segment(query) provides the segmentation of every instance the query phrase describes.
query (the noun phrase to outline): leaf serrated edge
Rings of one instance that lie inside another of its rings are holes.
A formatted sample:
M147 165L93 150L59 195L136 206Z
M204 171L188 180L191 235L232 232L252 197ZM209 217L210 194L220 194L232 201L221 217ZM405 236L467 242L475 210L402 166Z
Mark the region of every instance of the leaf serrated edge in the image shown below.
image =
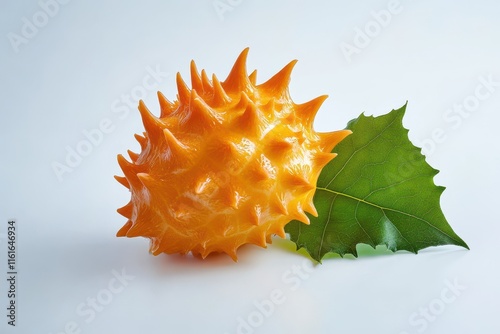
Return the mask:
M384 246L393 253L400 251L407 251L416 254L421 250L433 247L442 246L442 244L431 245L421 248L413 248L411 249L392 247L386 241L378 244L371 244L362 242L356 243L353 250L343 253L335 251L329 251L321 255L321 251L322 247L319 247L317 257L313 256L305 243L299 242L301 231L301 224L298 224L299 232L297 236L297 242L293 241L296 245L296 252L304 247L310 258L321 264L322 264L322 259L328 254L337 254L343 258L346 255L352 255L356 258L358 258L357 246L364 244L376 249L377 246ZM441 196L446 188L443 186L436 185L434 178L439 172L439 170L432 167L427 161L426 157L422 152L422 148L415 145L410 139L408 135L409 131L410 130L403 125L403 118L408 104L407 100L402 107L397 109L393 109L388 113L377 117L379 117L394 115L394 120L398 119L402 129L405 130L406 139L417 149L419 150L428 166L433 169L434 174L431 176L432 184L436 187L439 192L439 200L438 205L441 210ZM469 250L471 249L464 240L455 233L458 239L452 237L439 229L437 230L448 238L456 242L454 245L463 247ZM370 118L374 119L376 117L372 115L368 116L367 117L363 111L360 116L349 121L345 129L350 130L363 118L367 119ZM317 187L317 190L320 189L336 193L336 195L348 195L329 190L331 189ZM370 205L374 204L356 198L352 198ZM381 209L385 213L384 209L388 209L396 212L395 210L374 205ZM437 228L426 221L427 224L436 229ZM401 214L406 214L403 212L396 211ZM331 214L331 208L330 206L329 214ZM334 147L333 153L336 153ZM419 217L413 217L421 220Z

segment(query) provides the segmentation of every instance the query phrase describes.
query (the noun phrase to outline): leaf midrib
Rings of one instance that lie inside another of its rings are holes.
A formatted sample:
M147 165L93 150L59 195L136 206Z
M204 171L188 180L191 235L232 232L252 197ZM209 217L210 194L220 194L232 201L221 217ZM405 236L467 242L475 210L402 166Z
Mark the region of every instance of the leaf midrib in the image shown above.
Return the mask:
M406 212L399 210L387 207L381 206L375 203L367 201L363 199L344 193L327 188L322 187L318 187L315 189L320 190L344 197L363 203L381 210L385 213L385 211L391 211L397 213L416 219L425 223L432 228L446 236L460 245L463 243L449 235L449 234L443 231L432 224L428 221L424 219ZM391 222L401 235L403 235L396 225L391 221ZM330 222L328 220L327 224Z

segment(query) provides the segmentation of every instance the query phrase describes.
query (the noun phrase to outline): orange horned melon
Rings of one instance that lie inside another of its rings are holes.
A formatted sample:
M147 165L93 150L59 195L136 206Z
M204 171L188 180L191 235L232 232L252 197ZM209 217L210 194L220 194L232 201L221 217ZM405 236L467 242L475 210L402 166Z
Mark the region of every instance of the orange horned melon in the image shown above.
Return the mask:
M131 201L117 211L129 220L118 232L117 236L150 238L150 252L156 255L162 253L190 253L203 258L213 252L224 252L236 261L236 251L241 245L250 243L265 247L274 233L285 238L284 226L294 219L310 224L305 211L317 216L313 201L316 183L321 169L336 155L331 152L334 146L351 132L346 130L328 133L318 133L313 130L314 117L326 96L321 96L303 104L295 104L289 96L288 87L291 71L297 61L292 61L265 83L256 85L256 71L247 76L246 68L247 48L239 56L225 81L220 82L214 74L210 80L204 70L199 73L194 62L191 62L191 90L177 73L177 99L172 103L159 92L160 117L155 117L140 100L139 109L145 130L142 136L136 135L141 147L139 154L128 151L131 162L118 154L118 161L125 177L116 176L117 180L131 191Z

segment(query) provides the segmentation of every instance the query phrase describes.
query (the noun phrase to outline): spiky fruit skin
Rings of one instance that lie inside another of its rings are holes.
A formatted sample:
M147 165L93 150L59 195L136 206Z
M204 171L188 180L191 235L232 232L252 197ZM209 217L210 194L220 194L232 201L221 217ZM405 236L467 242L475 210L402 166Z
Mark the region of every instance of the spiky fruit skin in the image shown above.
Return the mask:
M289 96L288 87L291 71L296 61L291 62L265 83L256 86L256 71L248 76L246 70L247 48L241 53L226 80L221 83L214 75L210 81L204 71L199 74L195 64L191 62L192 89L188 88L178 73L177 78L178 96L173 104L158 92L161 113L159 118L152 115L143 102L138 103L145 130L143 136L135 135L141 146L141 153L129 152L131 163L119 154L118 161L125 176L115 178L131 191L131 201L117 211L129 220L118 232L117 236L135 237L140 236L150 238L150 252L156 255L162 253L191 253L204 258L212 252L224 252L236 260L236 251L241 245L249 243L265 247L274 233L285 238L284 226L294 219L310 224L305 211L317 216L313 201L316 182L321 170L336 154L331 153L334 146L351 132L345 130L327 133L318 133L313 130L314 117L326 96L322 96L303 104L295 104Z

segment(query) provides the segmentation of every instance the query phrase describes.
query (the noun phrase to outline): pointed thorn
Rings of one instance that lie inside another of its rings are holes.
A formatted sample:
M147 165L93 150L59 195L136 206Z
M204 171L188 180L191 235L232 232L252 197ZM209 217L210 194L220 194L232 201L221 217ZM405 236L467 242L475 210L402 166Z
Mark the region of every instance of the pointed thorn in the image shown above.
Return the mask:
M192 125L203 128L216 126L217 124L221 124L222 120L221 116L217 114L217 112L213 111L211 107L206 104L197 93L196 90L193 90L191 96L191 102L190 100L191 108L191 114L188 122Z
M171 154L171 156L177 158L181 157L185 157L185 158L189 157L189 148L179 141L172 133L169 129L164 129L163 132L164 137L167 144L170 150Z
M132 150L127 150L127 154L128 153L131 160L135 163L137 160L139 156L140 155L136 153L131 151Z
M150 237L157 236L159 232L160 226L156 225L153 217L149 215L147 216L143 216L139 215L133 222L133 224L126 234L127 237L136 237L140 236L145 237Z
M273 98L269 99L270 100L259 108L262 110L266 113L272 115L275 113L275 100L276 99Z
M316 115L319 109L323 103L328 97L328 95L322 95L308 102L302 104L296 105L296 115L302 120L304 124L310 127L312 126Z
M220 106L224 106L228 104L231 100L229 96L226 93L220 82L215 75L215 74L212 75L213 91L213 100L212 105L216 107Z
M272 235L277 235L282 238L285 238L286 235L284 229L284 225L287 225L280 222L276 222L276 223L269 227L267 232L269 239L270 239Z
M286 237L286 233L283 226L278 232L277 235L283 239L287 238Z
M298 60L294 60L289 63L281 70L266 82L257 86L258 90L262 90L270 95L275 96L281 96L284 92L288 90L288 86L290 79L291 73L297 61Z
M253 103L246 93L245 92L241 92L240 99L236 105L234 106L234 110L237 112L246 109L249 103Z
M201 251L193 249L192 248L191 253L195 258L200 260L202 259L201 252Z
M314 169L320 170L324 168L331 160L337 156L337 154L336 153L318 152L313 158Z
M224 250L225 253L231 257L231 258L234 262L238 262L236 251L236 247L233 249L228 249Z
M248 242L254 244L263 248L267 248L266 236L265 233L259 232L261 231L256 231L255 234L253 234L249 235Z
M281 156L291 151L293 147L293 144L287 140L275 138L276 139L271 139L269 142L268 148L272 156Z
M121 168L124 172L124 173L131 172L135 172L137 166L134 164L126 160L123 156L124 155L119 154L117 157L118 163Z
M238 204L240 199L238 193L234 191L231 187L222 187L224 188L220 188L221 196L223 201L230 207L234 209L238 209Z
M283 227L277 227L274 232L274 234L278 235L279 237L284 239L286 236L286 235L285 231Z
M203 247L201 252L200 253L202 259L205 259L211 252L212 254L212 251L207 249Z
M309 200L309 196L307 196L306 199L305 203L303 203L303 209L308 212L315 217L318 217L318 213L313 202L312 197ZM312 192L310 193L314 195L314 191L310 191Z
M160 134L162 129L164 125L161 120L156 117L151 113L142 100L140 100L138 109L139 109L144 127L150 139L157 139L158 135Z
M261 132L262 132L260 128L263 118L258 110L256 106L248 97L244 92L242 92L240 101L235 109L239 106L244 107L245 109L242 115L238 116L235 120L237 126L242 130L260 136Z
M157 184L154 178L152 178L149 174L145 173L138 173L137 176L140 181L147 189L152 190Z
M137 222L131 226L126 233L126 236L130 238L132 237L145 236L144 233L144 227L139 226L139 224Z
M116 234L117 237L123 237L127 236L127 233L132 226L132 223L129 219L124 226L120 228L120 229Z
M125 177L117 176L115 174L114 178L121 184L127 188L130 189L130 185L126 178Z
M338 131L325 133L318 133L321 142L320 146L324 152L331 152L336 145L340 142L346 137L352 133L352 131L348 130L342 130Z
M246 61L249 49L250 48L245 48L240 54L234 64L228 76L224 82L222 82L222 85L226 91L235 93L245 91L250 87L251 83L248 77L246 69Z
M235 167L236 162L241 157L241 153L231 139L215 139L212 144L207 150L209 153L209 157L220 162L231 164L227 167Z
M251 224L257 226L260 224L260 216L261 212L260 211L260 207L257 205L255 205L250 208L247 214L248 219Z
M293 211L292 214L292 218L300 221L307 225L310 225L310 221L309 218L299 206L294 213Z
M123 216L127 218L131 218L132 215L133 205L131 201L124 206L118 209L117 210L118 213Z
M151 239L150 237L150 245L149 252L154 255L157 255L160 247L161 241L160 239L156 237L152 237Z
M175 104L171 102L159 91L157 93L161 112L160 113L160 118L162 118L170 116L176 109Z
M192 88L198 90L199 92L203 92L203 86L200 75L198 71L195 63L194 60L191 60L190 67L191 82Z
M147 139L145 137L138 134L135 134L134 136L139 143L141 147L142 151L143 150L146 148L147 144Z
M257 70L254 70L249 76L249 80L252 84L253 85L255 86L256 84L257 74Z
M203 71L202 69L201 74L201 78L203 87L203 91L205 92L212 91L213 89L212 83L210 81L204 69Z
M288 215L288 211L284 202L279 196L277 193L271 200L270 206L271 204L271 209L275 212L279 214L286 215Z
M176 76L176 81L178 92L178 98L179 102L185 105L188 105L190 98L191 93L188 87L182 78L180 73L178 72Z
M288 183L289 185L293 187L302 188L305 190L310 190L315 189L315 186L310 183L304 176L300 175L287 173L284 178L284 181Z
M270 179L270 176L268 172L261 163L257 160L252 160L248 165L248 169L251 179L256 182L264 181Z
M124 155L119 154L117 158L119 166L120 166L126 178L129 185L129 189L140 187L140 184L136 176L137 173L141 171L139 170L139 166L126 160L123 156Z

